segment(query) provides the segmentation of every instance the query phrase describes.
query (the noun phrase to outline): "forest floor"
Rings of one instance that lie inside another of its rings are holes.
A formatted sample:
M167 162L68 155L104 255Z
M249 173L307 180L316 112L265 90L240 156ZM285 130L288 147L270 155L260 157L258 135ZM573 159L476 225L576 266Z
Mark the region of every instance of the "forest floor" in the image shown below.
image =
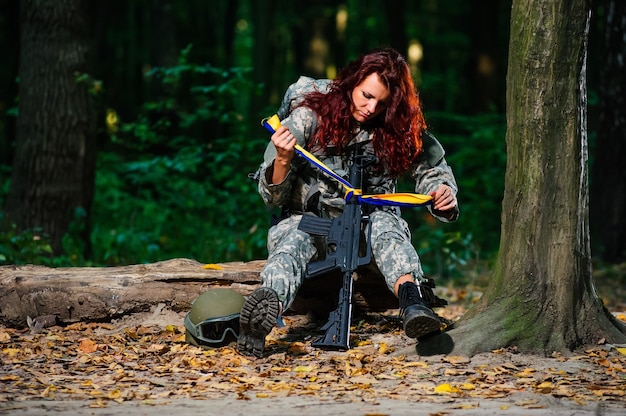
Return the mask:
M266 357L259 359L242 356L232 347L204 350L185 343L183 315L161 306L151 312L126 316L118 321L103 323L80 323L46 328L37 333L22 329L0 327L0 415L114 415L137 416L157 413L177 416L226 414L233 415L433 415L622 415L626 406L626 347L602 343L568 355L534 356L519 353L513 348L488 352L471 357L441 355L424 357L413 353L415 342L404 335L397 319L397 310L354 316L350 351L325 351L312 348L310 343L320 324L302 315L285 316L285 328L275 328L268 338ZM619 270L607 272L595 280L607 308L619 319L626 321L626 286ZM436 312L452 321L459 318L481 294L478 287L450 288L439 289L438 294L449 299L450 305Z

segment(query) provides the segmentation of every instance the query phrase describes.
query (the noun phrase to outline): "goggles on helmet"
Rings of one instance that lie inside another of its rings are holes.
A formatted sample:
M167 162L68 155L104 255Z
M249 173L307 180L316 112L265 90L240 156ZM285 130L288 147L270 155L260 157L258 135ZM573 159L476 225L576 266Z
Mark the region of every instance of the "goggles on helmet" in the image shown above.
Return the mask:
M197 339L209 343L214 343L216 344L223 343L230 332L237 340L239 333L239 313L221 317L207 319L194 325L189 317L190 313L186 314L184 322L185 328Z

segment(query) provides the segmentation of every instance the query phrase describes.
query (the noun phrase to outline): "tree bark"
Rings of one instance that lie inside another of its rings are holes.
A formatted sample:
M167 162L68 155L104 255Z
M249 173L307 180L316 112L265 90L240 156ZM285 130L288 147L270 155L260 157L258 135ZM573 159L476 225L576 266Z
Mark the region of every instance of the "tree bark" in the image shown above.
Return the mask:
M541 2L526 0L513 0L507 91L507 162L499 255L487 290L477 305L463 317L454 330L418 347L418 351L432 351L438 348L466 355L514 346L523 352L536 353L568 352L582 346L601 342L626 343L626 329L606 311L596 293L591 273L591 255L589 246L586 115L586 43L590 13L587 0L556 0Z
M174 259L156 263L115 267L53 268L29 265L23 266L0 266L0 324L12 327L24 327L28 317L55 316L60 323L107 321L129 314L148 311L159 303L177 312L188 311L192 301L204 291L218 287L229 287L245 296L261 285L260 272L266 261L238 262L205 265L189 259ZM319 319L325 319L330 311L335 308L341 280L340 276L331 275L307 281L303 284L294 303L290 309L294 313L311 313ZM379 311L397 308L397 299L386 287L383 278L371 272L364 271L355 282L354 286L356 311Z
M83 0L23 0L21 4L21 27L19 105L15 157L12 172L11 185L6 204L7 215L21 230L40 228L50 236L54 254L61 254L62 240L78 208L83 215L84 224L88 225L94 187L96 139L94 117L88 82L79 80L80 75L88 75L87 67L89 47ZM89 229L85 227L82 238L88 244Z

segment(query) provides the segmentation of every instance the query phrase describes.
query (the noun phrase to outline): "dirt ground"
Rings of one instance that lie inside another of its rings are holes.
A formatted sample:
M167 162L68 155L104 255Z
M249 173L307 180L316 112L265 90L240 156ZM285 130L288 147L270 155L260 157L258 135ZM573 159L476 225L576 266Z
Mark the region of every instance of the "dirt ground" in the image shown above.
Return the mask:
M153 416L155 414L185 416L205 415L260 416L292 415L311 415L342 416L353 415L374 416L391 415L395 416L408 415L420 416L457 415L492 415L539 416L566 415L571 416L624 415L624 408L606 408L599 404L577 406L555 399L547 399L536 401L532 395L516 394L505 400L480 400L468 401L464 404L438 403L425 403L388 399L384 399L373 402L345 402L304 397L288 397L268 399L254 399L245 401L229 398L216 400L171 399L148 404L131 402L100 409L87 408L82 403L74 401L29 401L27 405L0 410L0 414L39 416L50 415ZM534 408L524 403L534 402Z

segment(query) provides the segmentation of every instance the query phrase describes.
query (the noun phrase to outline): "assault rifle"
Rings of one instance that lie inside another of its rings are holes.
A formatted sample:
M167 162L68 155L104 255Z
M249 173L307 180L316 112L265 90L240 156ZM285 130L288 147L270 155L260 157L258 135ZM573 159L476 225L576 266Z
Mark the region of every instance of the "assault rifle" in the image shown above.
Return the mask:
M312 278L320 276L329 272L339 270L342 274L343 283L340 290L337 308L330 313L328 322L320 329L326 333L312 341L312 347L328 349L350 349L350 327L352 314L353 274L359 266L369 264L371 257L370 237L371 231L369 216L363 214L362 204L358 196L353 193L346 202L343 212L339 217L331 219L304 215L297 228L311 235L324 237L326 249L322 259L311 262L307 265L306 278ZM358 190L362 189L363 169L373 162L372 158L359 154L359 146L355 145L353 161L349 171L349 182ZM365 247L364 253L360 255L361 246Z

